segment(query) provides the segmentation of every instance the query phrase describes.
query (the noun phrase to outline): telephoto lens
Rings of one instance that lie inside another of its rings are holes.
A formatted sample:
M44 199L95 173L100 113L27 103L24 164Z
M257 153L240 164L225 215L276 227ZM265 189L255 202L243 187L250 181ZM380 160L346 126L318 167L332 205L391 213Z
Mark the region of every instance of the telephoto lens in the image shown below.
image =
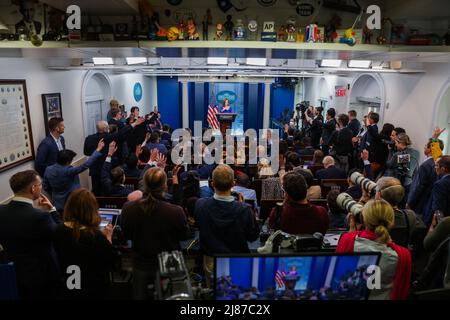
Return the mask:
M342 194L339 194L336 200L337 205L348 212L352 213L355 217L357 221L361 221L360 216L362 212L363 206L363 205L354 200L349 194L345 193L340 193Z
M362 174L358 172L354 172L351 176L350 179L355 185L359 185L362 189L369 193L371 196L374 195L377 185L377 184L369 179L365 178Z

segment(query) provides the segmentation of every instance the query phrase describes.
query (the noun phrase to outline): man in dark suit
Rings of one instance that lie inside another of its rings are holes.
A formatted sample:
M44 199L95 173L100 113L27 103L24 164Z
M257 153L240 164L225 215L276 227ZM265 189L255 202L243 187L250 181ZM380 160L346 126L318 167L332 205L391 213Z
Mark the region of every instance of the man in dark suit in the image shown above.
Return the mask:
M434 184L432 190L431 204L431 208L424 219L427 224L430 224L434 213L438 210L442 212L444 217L450 216L450 156L444 156L436 162L436 168L439 178Z
M426 212L430 205L432 188L438 177L435 168L435 162L432 156L431 147L432 140L430 139L424 148L424 153L427 158L419 167L413 177L407 202L408 207L413 210L418 214L423 216ZM444 143L439 139L439 144L442 151L444 148Z
M358 134L361 128L361 124L357 118L357 112L354 110L350 110L348 113L349 118L349 122L348 127L352 132L353 133L353 137L356 137Z
M125 126L120 130L110 134L108 122L102 121L97 122L97 133L86 137L84 144L84 154L89 157L97 147L99 141L103 138L105 145L109 145L110 142L114 141L117 143L118 139L129 132L137 126L144 122L144 118L140 118L130 125ZM102 152L103 156L97 159L94 164L90 168L90 175L92 180L92 184L93 192L96 196L101 196L102 192L101 175L102 167L107 155L108 149L104 147Z
M346 172L349 170L349 163L350 157L353 152L353 145L352 141L353 135L351 130L347 127L349 120L348 116L345 114L340 114L337 121L338 125L338 129L330 139L330 145L332 145L333 150L338 161L338 167Z
M62 222L59 215L48 199L42 195L42 182L37 172L33 170L27 170L13 175L9 182L15 197L6 205L0 205L0 243L4 248L7 261L13 262L17 276L17 282L20 298L25 299L40 299L51 298L58 287L59 271L57 265L57 261L52 244L52 239L56 225ZM36 200L38 208L32 206Z
M112 169L111 165L111 161L112 157L117 150L116 144L113 140L109 145L107 158L106 158L102 168L101 179L102 179L103 195L111 197L127 197L133 190L128 189L124 184L125 180L125 174L123 169L119 166Z
M322 133L323 119L322 114L323 108L321 107L317 107L315 108L311 107L309 108L313 108L314 116L314 118L312 118L308 115L308 111L305 111L304 115L306 120L309 124L308 133L311 139L313 148L318 149L319 149L320 145L320 140Z
M336 113L334 108L331 108L327 110L326 117L326 121L323 123L321 141L321 148L325 155L328 155L329 151L330 143L330 141L335 132L336 128L336 118L335 120Z
M335 160L330 156L326 156L323 160L324 169L317 171L315 175L316 179L320 180L327 179L346 179L347 177L346 172L340 169L335 166Z
M58 152L66 148L65 143L64 137L62 135L65 129L64 122L63 118L53 118L48 121L48 126L50 133L39 145L37 151L35 162L35 169L42 178L45 172L45 169L56 162Z

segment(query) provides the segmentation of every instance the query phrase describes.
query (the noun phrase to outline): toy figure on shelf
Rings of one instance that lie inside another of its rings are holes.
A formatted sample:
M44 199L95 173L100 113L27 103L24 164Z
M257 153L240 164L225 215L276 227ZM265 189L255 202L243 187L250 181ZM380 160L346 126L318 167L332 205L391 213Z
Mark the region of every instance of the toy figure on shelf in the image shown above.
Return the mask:
M340 28L342 23L342 20L338 15L334 14L328 23L325 27L325 42L334 42L337 37L338 39L338 35L336 31L336 30Z
M194 20L191 18L187 20L187 28L188 40L199 40L199 38L200 38L198 33L196 30L196 26Z
M222 40L223 32L223 25L220 23L219 22L216 26L216 33L215 40Z
M317 42L318 37L317 36L318 27L317 24L311 24L306 27L306 42L310 42L308 43L314 42L312 43Z
M286 27L285 25L281 25L278 31L277 36L277 41L280 42L285 42L287 39Z
M212 25L212 19L211 10L209 9L207 9L206 13L202 22L203 28L203 40L207 41L208 40L209 26Z
M180 31L177 27L173 26L172 28L171 26L167 32L167 39L170 41L174 41L179 39Z
M343 37L340 38L340 43L345 43L351 46L353 46L356 44L355 33L353 30L353 28L350 28L346 30Z
M296 40L296 32L295 21L291 19L287 21L286 30L287 34L286 41L289 42L295 42Z
M304 34L302 32L300 27L299 26L296 36L296 42L304 42Z
M179 34L178 36L178 40L184 40L184 36L185 26L183 21L181 20L178 25Z
M247 37L249 41L255 41L257 40L258 28L258 22L255 20L250 20L248 23L248 37Z
M371 44L372 32L369 28L366 27L368 26L364 26L363 30L364 40L363 39L364 44Z
M226 40L232 40L233 31L234 27L234 23L232 21L232 16L227 14L226 21L223 26L225 29L226 36Z

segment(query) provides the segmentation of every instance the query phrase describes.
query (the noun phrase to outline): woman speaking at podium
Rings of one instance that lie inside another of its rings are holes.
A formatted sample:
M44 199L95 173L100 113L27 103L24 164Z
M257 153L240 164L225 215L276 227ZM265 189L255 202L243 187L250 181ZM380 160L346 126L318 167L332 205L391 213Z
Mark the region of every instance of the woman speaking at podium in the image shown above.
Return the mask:
M229 99L225 98L224 100L223 98L222 104L222 108L220 109L220 113L233 113L232 109L229 102Z

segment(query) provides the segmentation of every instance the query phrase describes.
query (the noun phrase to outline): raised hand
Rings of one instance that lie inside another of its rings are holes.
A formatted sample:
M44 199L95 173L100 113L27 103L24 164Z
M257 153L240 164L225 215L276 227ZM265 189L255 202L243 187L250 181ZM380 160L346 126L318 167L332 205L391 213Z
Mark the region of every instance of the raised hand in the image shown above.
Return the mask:
M172 171L172 180L173 184L177 184L179 183L178 180L178 174L180 170L182 167L182 165L180 164L178 165L176 165Z
M105 145L103 137L98 143L96 151L99 152L101 152L103 149Z
M433 130L433 134L432 138L434 139L438 139L438 137L447 129L445 128L441 129L438 127L437 127Z
M157 167L162 168L160 169L164 169L166 165L166 157L162 154L158 152L158 153L155 160Z
M155 162L156 160L156 158L159 152L157 148L155 148L151 150L150 159L149 163L150 162Z
M110 158L117 150L116 142L114 141L113 141L109 144L108 155Z

